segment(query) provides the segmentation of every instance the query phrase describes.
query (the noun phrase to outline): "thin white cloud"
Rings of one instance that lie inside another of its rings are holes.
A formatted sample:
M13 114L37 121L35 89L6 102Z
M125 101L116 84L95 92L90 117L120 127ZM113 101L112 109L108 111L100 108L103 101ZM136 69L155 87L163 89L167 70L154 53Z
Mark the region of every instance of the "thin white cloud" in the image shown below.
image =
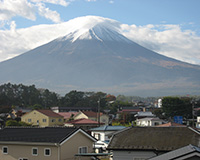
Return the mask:
M200 37L196 35L193 31L189 30L181 30L181 27L178 25L168 25L164 24L166 25L152 25L142 26L130 25L132 26L126 25L122 25L123 33L125 36L139 44L149 49L157 52L166 56L177 59L183 61L195 64L200 64Z
M37 3L41 3L41 2L45 3L49 3L54 4L65 6L65 7L69 5L71 3L64 1L66 0L31 0L31 2Z
M3 1L0 0L0 27L2 28L5 24L8 21L12 20L13 17L20 16L24 18L32 20L36 20L36 14L39 13L39 15L54 22L55 23L59 23L61 22L60 15L57 11L54 11L46 7L45 3L49 3L57 5L60 5L65 7L69 5L71 3L64 0L1 0Z
M28 19L33 20L35 20L36 19L35 14L34 5L30 3L26 0L2 0L4 1L0 1L0 19L1 21L8 20L15 16L21 16Z
M37 6L38 6L38 10L39 14L47 19L49 19L54 22L56 23L60 23L61 21L61 19L59 13L58 13L55 11L53 11L46 7L45 6L43 3L38 3Z

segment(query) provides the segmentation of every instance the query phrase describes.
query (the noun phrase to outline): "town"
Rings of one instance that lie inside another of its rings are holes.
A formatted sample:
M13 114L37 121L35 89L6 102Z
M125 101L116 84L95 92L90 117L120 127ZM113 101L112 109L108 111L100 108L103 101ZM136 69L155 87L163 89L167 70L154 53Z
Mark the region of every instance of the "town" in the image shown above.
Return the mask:
M36 89L35 86L16 85L8 83L0 86L0 102L1 108L0 121L1 125L0 136L0 159L11 160L25 160L38 159L43 160L92 159L100 159L105 160L112 159L116 160L125 159L143 160L176 159L200 159L200 154L199 142L200 136L200 100L198 96L192 96L150 97L146 98L119 96L110 95L102 92L92 93L77 91L72 91L68 93L63 97L44 89ZM54 96L54 101L52 101L52 95L57 95L62 103L57 103ZM36 100L38 95L40 102L45 102L43 106ZM87 105L86 100L88 101L93 105ZM21 96L21 100L17 99ZM58 106L54 106L56 102Z

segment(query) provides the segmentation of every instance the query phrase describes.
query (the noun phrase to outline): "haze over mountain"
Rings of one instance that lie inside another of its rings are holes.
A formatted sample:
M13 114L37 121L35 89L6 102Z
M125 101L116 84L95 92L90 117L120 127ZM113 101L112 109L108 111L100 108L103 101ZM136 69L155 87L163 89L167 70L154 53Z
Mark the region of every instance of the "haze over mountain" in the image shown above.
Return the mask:
M13 83L34 84L39 88L47 88L62 94L72 90L93 91L101 91L114 94L120 94L146 96L153 96L183 94L200 94L200 66L182 62L164 56L149 50L137 44L123 36L120 32L119 22L105 18L93 16L88 16L84 17L79 17L68 22L69 26L66 30L67 35L59 38L44 45L29 51L17 57L0 63L0 82L1 84L9 82Z

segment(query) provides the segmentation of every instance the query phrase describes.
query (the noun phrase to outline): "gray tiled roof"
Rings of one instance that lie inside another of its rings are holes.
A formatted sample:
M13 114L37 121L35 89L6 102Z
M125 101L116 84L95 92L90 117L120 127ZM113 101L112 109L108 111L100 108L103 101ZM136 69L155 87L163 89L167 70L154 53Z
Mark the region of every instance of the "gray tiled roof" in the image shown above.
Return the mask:
M186 155L188 156L188 155L193 153L196 152L200 153L200 148L197 147L192 145L190 145L174 150L170 152L168 152L159 156L148 159L151 160L169 160L177 158L179 158Z
M53 143L60 143L76 131L78 130L76 128L58 127L48 127L44 128L18 127L14 127L12 128L5 128L1 130L0 131L0 142L34 142Z
M187 127L133 127L128 129L127 129L120 132L114 135L110 142L108 146L108 149L113 150L119 150L117 149L124 150L149 150L166 151L170 151L191 144L197 146L199 146L200 142L200 134L199 132Z

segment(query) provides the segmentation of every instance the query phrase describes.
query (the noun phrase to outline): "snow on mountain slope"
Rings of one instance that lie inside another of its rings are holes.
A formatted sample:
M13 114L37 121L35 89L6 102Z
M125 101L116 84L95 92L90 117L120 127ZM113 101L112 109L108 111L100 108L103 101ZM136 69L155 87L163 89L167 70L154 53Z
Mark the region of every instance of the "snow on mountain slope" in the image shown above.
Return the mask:
M113 20L106 18L95 16L84 16L86 17L82 17L76 18L67 22L68 23L67 28L68 28L67 35L67 36L61 38L60 40L65 40L69 39L73 42L77 40L78 39L95 39L101 41L122 41L131 42L126 37L122 36L121 32L120 23L114 20Z

